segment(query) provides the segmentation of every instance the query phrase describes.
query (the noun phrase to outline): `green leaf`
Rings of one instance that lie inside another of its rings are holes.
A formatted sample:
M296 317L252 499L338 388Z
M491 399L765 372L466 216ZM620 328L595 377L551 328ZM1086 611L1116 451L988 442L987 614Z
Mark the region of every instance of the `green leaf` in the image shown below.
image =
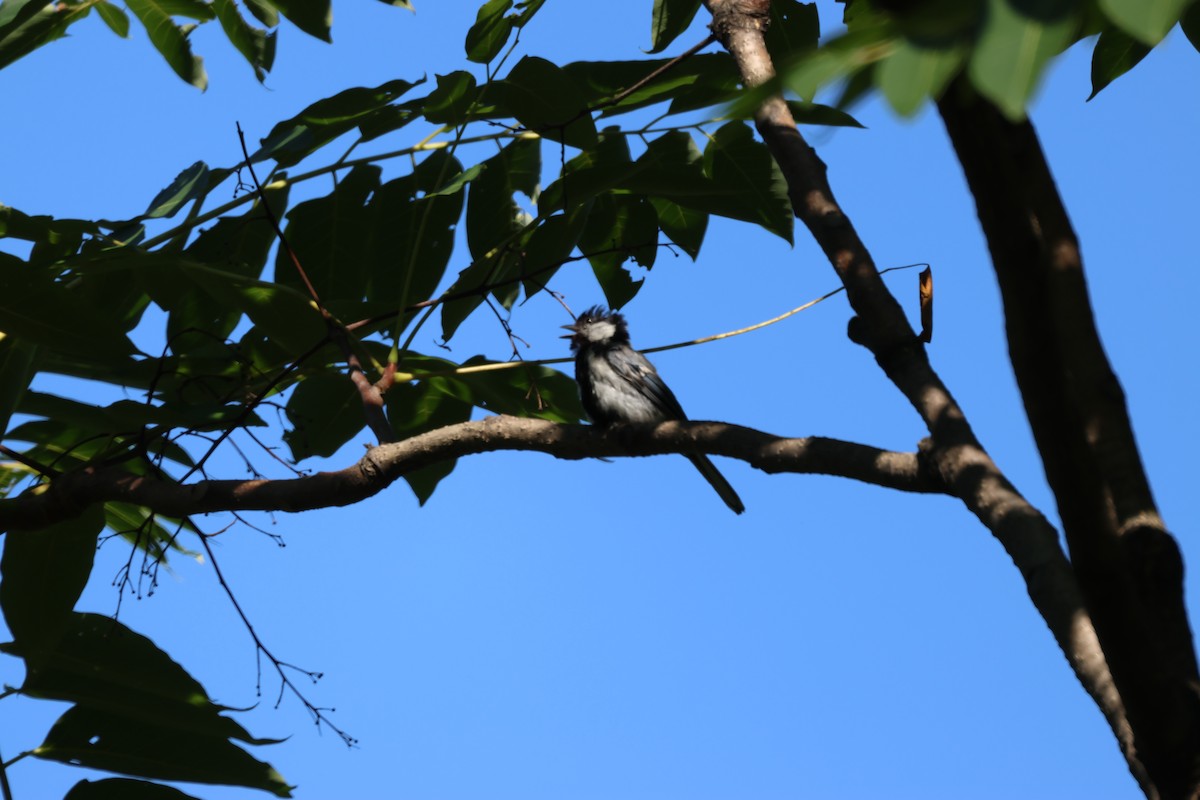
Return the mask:
M700 0L655 0L653 6L651 36L652 46L649 53L661 52L689 27L700 5Z
M504 81L494 85L503 100L504 104L525 127L549 139L583 149L594 147L597 142L596 129L587 105L585 94L564 70L551 62L532 56L525 56L512 70Z
M260 278L276 236L263 207L263 200L259 197L245 214L220 218L212 227L202 231L196 239L184 252L184 258L246 278ZM218 342L228 336L242 317L241 309L227 304L204 292L187 292L180 295L171 306L167 327L168 341L175 352L188 343L180 339L192 331L192 342L198 334ZM286 206L291 185L284 183L264 190L263 195L278 217Z
M448 152L438 151L418 163L412 174L387 183L376 192L370 204L376 219L381 221L369 256L371 265L367 299L393 309L399 309L430 297L440 282L455 247L457 225L462 214L464 199L462 191L447 193L449 186L464 174L461 163Z
M284 434L284 441L289 445L294 460L298 462L313 456L330 457L365 427L365 417L362 401L358 391L347 375L337 374L319 374L300 381L288 401L286 409L287 416L293 427Z
M198 161L179 173L170 185L163 189L151 202L143 216L149 218L169 218L175 215L184 204L197 197L204 195L208 187L209 167L202 161Z
M466 221L466 236L473 263L461 273L448 292L457 293L511 278L516 275L521 263L519 234L526 231L527 224L523 219L523 212L514 199L517 190L530 195L536 192L537 181L540 175L540 143L536 140L518 139L509 144L499 153L483 163L484 170L471 185L467 200ZM449 340L462 322L483 300L484 294L443 303L441 315L444 339Z
M221 738L188 734L172 729L145 724L121 714L108 712L85 706L74 706L66 711L51 728L45 740L33 753L36 757L95 769L166 780L215 783L260 789L279 797L292 797L291 788L273 767L252 757L244 750Z
M838 108L825 105L800 101L787 101L788 106L797 124L817 125L824 126L865 128L862 124L848 113Z
M351 306L361 304L366 294L371 265L370 251L379 246L375 237L385 235L375 210L368 210L367 202L380 185L381 168L374 165L360 165L352 169L328 195L298 204L288 211L285 236L322 302L350 301ZM275 278L278 283L288 286L303 294L307 291L287 251L281 247L276 253Z
M1091 68L1092 91L1087 99L1090 100L1115 79L1131 69L1149 53L1150 48L1116 28L1109 28L1102 32L1097 41L1093 53Z
M231 42L251 66L257 79L262 82L274 63L276 43L276 31L268 32L247 23L238 10L234 0L213 0L213 8L224 31Z
M1078 13L1066 14L1056 19L1043 20L1026 14L1014 7L1014 0L989 0L989 12L985 27L972 54L968 70L972 83L982 94L996 104L1009 119L1016 121L1024 119L1026 102L1034 89L1047 62L1071 43L1079 23Z
M99 0L95 6L98 14L110 29L121 38L128 38L130 26L130 19L123 9L105 0Z
M477 63L489 63L504 47L514 26L514 20L505 16L513 4L511 0L488 0L479 8L475 22L467 33L465 47L468 60Z
M199 800L171 786L124 778L110 778L97 781L82 780L71 788L63 800Z
M0 439L6 431L11 415L20 403L33 377L37 372L37 346L0 333Z
M444 388L462 400L492 413L537 418L563 423L575 423L584 419L584 413L578 397L578 389L574 380L561 372L547 367L524 364L510 368L461 374L447 380ZM496 363L477 355L463 363L461 367L473 367Z
M527 24L540 9L544 4L546 0L517 0L516 4L517 12L514 21L515 26L520 28Z
M236 721L222 714L229 709L212 703L202 685L150 640L109 617L86 613L71 613L55 650L31 662L28 650L20 640L0 647L1 651L27 659L27 673L20 691L30 697L69 702L121 718L127 725L152 728L169 740L176 735L197 739L211 739L224 745L229 738L251 744L272 744L280 740L253 737ZM131 772L152 777L166 776Z
M567 215L555 215L544 220L530 235L519 260L525 295L529 297L544 289L549 281L570 255L580 237L586 217L583 212ZM511 307L511 299L506 305Z
M704 155L706 171L716 185L727 190L736 202L716 204L716 213L754 223L792 243L793 215L785 181L777 165L764 145L755 139L749 126L740 121L727 123L713 135Z
M726 103L738 89L738 74L731 58L726 53L709 53L696 55L671 67L668 71L614 103L610 100L668 63L668 59L594 62L572 62L561 69L581 91L583 101L590 107L599 108L604 117L671 100L671 114Z
M770 10L771 20L765 34L765 40L769 51L774 59L778 60L817 47L820 34L820 27L817 7L815 2L806 3L795 0L772 0Z
M1180 27L1186 37L1197 51L1200 51L1200 3L1195 3L1188 8L1180 21Z
M473 75L465 71L456 71L445 75L435 75L436 88L424 101L422 107L425 118L432 123L456 126L464 123L478 95L476 81Z
M452 382L444 378L434 378L419 382L397 383L386 395L388 417L399 439L405 439L440 427L470 420L472 405L458 398L451 390ZM444 460L402 475L422 506L429 500L439 482L453 471L457 460ZM455 368L451 362L405 353L401 362L405 370Z
M582 251L586 256L611 308L619 308L627 303L641 287L643 279L634 280L622 264L631 257L647 269L653 265L657 254L658 228L657 213L654 206L644 198L630 195L602 194L595 199L579 244Z
M325 42L332 42L330 31L332 20L332 9L330 0L270 0L271 4L290 21L306 33Z
M709 215L697 210L686 208L663 198L651 198L650 201L657 213L659 227L668 238L687 253L693 260L697 258L706 232Z
M203 91L207 88L208 78L203 66L203 59L192 54L187 34L171 17L172 12L167 10L161 0L126 0L128 7L144 26L152 43L180 78Z
M273 341L289 353L297 355L308 350L326 336L326 326L312 300L288 286L256 280L179 258L173 261L147 266L139 271L140 278L155 301L167 311L174 312L187 298L189 292L201 291L216 302L245 315Z
M159 563L165 563L167 559L167 550L173 550L195 558L198 554L179 545L177 533L182 529L195 530L188 523L163 517L152 512L147 508L127 503L109 502L104 505L106 527L114 532ZM161 524L160 520L171 524L171 530Z
M1162 40L1169 31L1178 21L1193 0L1099 0L1099 7L1113 23L1144 44L1152 47Z
M93 358L101 362L108 362L133 354L134 347L121 329L118 320L110 316L107 309L97 308L90 297L76 287L55 281L50 271L0 259L0 284L6 288L0 295L0 330L33 344L44 345L48 349Z
M245 0L246 6L253 16L261 23L271 29L279 25L279 14L275 5L269 0Z
M373 88L358 87L346 90L312 104L295 116L276 124L251 158L255 163L272 157L281 166L292 166L316 150L357 126L365 127L394 112L392 103L418 83L395 79Z
M0 4L0 69L38 48L65 35L68 27L90 14L91 4L83 3L69 5L65 3L47 3L40 0L7 0Z
M36 530L8 532L4 537L3 554L0 558L0 608L15 642L31 661L28 668L31 672L56 647L68 628L69 619L91 573L98 536L105 524L102 506L93 503L80 515Z
M966 53L965 47L932 48L922 47L902 37L897 41L894 53L877 65L875 74L878 86L895 111L904 116L911 116L920 108L926 99L939 97L944 88L958 71L965 59Z

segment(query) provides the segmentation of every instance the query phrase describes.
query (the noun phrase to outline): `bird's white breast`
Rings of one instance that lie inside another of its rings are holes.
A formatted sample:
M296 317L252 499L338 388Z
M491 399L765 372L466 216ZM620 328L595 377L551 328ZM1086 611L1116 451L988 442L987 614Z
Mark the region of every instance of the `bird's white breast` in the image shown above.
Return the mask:
M587 362L596 404L604 415L626 422L635 423L647 423L661 421L665 418L649 399L638 392L632 390L627 381L614 370L602 354L588 353Z

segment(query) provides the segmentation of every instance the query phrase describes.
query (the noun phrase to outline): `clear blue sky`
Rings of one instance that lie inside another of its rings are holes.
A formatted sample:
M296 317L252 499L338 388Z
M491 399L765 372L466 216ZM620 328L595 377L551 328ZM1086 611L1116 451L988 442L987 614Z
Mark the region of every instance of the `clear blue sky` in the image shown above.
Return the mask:
M303 798L547 798L1125 798L1139 796L1101 716L1074 680L1003 551L957 501L909 496L832 478L763 475L738 462L720 462L750 510L732 516L681 457L573 464L534 454L490 454L464 460L423 509L403 484L354 508L256 520L286 538L286 549L241 526L221 537L216 554L258 630L280 657L326 675L308 694L362 743L349 751L332 734L317 735L293 697L274 710L277 683L269 673L257 702L254 649L207 566L177 557L153 598L124 603L122 621L151 637L228 706L260 706L241 719L256 735L292 737L254 754L273 763ZM345 0L336 4L332 47L285 28L266 89L212 29L195 34L212 82L204 95L179 81L144 41L123 42L89 19L71 35L0 72L0 201L34 214L119 218L134 215L181 169L199 158L224 167L238 160L235 120L256 138L310 102L348 87L463 69L462 40L476 3L418 2L418 14ZM1087 105L1089 52L1077 47L1053 68L1031 112L1082 241L1102 338L1126 391L1139 443L1161 509L1191 565L1200 560L1194 462L1187 449L1198 443L1195 302L1200 283L1196 251L1200 57L1177 31L1140 66ZM933 359L996 461L1033 502L1056 519L1007 363L998 296L971 202L936 114L903 121L873 102L856 111L868 130L809 130L837 193L881 266L930 261L938 283ZM762 332L654 358L692 417L726 420L785 435L824 435L909 451L925 431L864 350L846 341L847 306L840 297ZM699 262L661 256L645 288L627 309L636 346L650 346L729 330L771 317L835 287L834 274L801 231L794 249L749 226L714 220ZM577 3L555 0L523 32L523 51L556 60L637 58L649 44L649 2ZM0 703L0 747L7 758L36 745L59 710L17 698ZM521 308L513 319L533 358L564 355L562 309L545 297ZM25 759L9 772L17 798L56 798L87 772ZM82 609L111 613L117 600L110 582L127 555L112 543L101 551ZM455 340L453 357L507 357L507 340L482 317ZM577 310L603 298L582 269L559 286ZM902 300L915 307L915 273L889 277ZM187 791L209 799L256 796L248 791L192 786ZM365 433L328 463L339 468L359 457ZM0 660L0 681L20 683L20 664ZM1200 585L1188 575L1189 613L1197 619ZM672 52L702 37L698 26Z

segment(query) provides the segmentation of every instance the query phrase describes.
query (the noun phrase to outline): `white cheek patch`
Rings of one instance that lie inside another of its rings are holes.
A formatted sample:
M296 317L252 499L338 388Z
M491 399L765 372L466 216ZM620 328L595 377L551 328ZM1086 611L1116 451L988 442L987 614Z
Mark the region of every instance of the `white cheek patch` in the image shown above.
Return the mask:
M583 332L589 342L598 343L604 342L612 338L616 332L616 327L612 322L606 321L598 321L588 324L585 328Z

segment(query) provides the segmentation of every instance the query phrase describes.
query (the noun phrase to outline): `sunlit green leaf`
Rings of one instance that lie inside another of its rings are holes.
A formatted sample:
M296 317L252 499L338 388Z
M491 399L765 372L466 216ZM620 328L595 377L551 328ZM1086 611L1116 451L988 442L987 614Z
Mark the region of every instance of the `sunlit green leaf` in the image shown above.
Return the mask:
M128 38L130 25L130 19L123 9L105 0L99 0L96 5L97 13L112 31L122 38Z
M1156 45L1178 21L1193 0L1099 0L1099 6L1113 23L1144 44L1150 46Z
M1047 62L1071 43L1079 22L1077 14L1068 14L1056 19L1043 20L1026 14L1014 6L1013 0L989 0L987 23L971 56L968 71L973 83L980 93L992 101L1012 120L1024 119L1026 101L1033 91Z
M879 88L897 113L906 116L914 114L928 98L936 99L964 62L966 51L964 47L929 48L919 46L902 37L897 41L895 51L876 66L876 78Z
M202 196L208 187L209 167L202 161L198 161L179 173L170 185L166 186L151 202L143 216L150 218L168 218L173 216L184 204L198 196Z
M0 6L0 69L38 48L65 35L68 27L90 14L91 5L86 3L71 4L61 3L48 3L43 0L5 0Z

